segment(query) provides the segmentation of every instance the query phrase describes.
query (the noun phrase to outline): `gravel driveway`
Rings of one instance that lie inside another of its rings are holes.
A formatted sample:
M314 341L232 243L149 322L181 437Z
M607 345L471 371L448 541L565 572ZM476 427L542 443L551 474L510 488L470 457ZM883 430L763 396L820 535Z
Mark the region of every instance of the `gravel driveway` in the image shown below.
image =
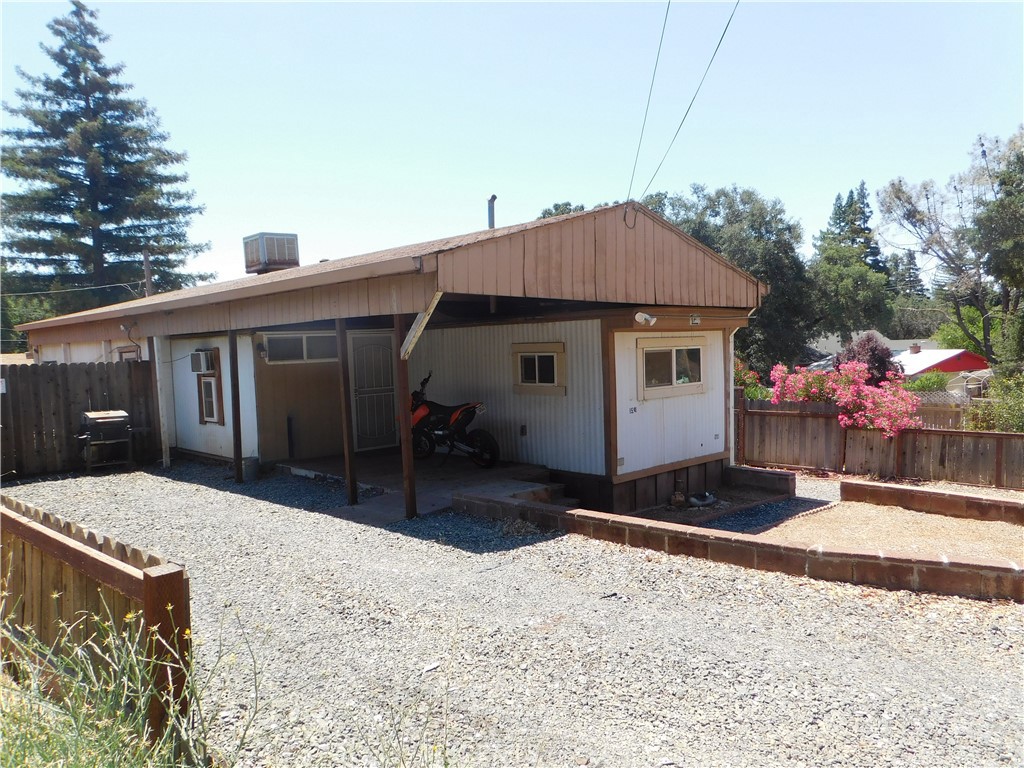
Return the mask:
M506 535L493 523L442 513L382 529L353 524L322 512L342 503L343 488L283 475L236 487L224 468L183 462L166 471L48 480L7 487L3 492L187 564L192 579L193 623L208 661L222 624L231 643L235 614L255 643L262 668L261 710L243 765L374 765L383 748L442 745L455 766L963 766L1024 765L1022 698L1024 691L1024 610L1019 606L833 584L608 544L572 535ZM227 731L250 691L244 664L228 665L220 692L228 708L218 719Z

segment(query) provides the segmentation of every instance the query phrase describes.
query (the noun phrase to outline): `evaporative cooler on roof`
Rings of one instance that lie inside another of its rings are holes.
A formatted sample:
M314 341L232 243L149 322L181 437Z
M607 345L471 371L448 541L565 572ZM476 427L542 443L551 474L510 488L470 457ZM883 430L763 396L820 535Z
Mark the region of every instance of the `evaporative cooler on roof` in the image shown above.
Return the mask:
M259 233L243 238L243 242L246 272L250 274L260 274L299 266L297 235L293 234L273 233Z

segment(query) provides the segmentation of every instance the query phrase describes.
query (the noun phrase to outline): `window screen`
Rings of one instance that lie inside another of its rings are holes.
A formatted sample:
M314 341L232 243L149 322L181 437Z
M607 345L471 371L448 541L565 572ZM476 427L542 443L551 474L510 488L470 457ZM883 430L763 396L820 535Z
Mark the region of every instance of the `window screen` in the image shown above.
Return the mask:
M267 359L271 362L294 361L304 360L303 336L267 336Z

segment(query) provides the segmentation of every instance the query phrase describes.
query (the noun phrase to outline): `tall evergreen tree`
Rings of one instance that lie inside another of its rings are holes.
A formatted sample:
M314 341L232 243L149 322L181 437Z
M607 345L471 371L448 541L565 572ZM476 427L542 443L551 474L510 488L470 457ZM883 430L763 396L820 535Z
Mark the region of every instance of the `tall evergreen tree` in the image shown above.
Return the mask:
M923 298L928 294L922 281L914 250L907 250L902 252L896 251L889 254L885 257L886 270L889 277L889 287L892 294L898 296Z
M159 292L195 284L211 276L184 272L187 260L209 246L190 242L187 230L192 218L203 211L193 203L194 193L181 187L189 178L179 168L187 155L167 149L157 116L144 100L128 96L131 86L119 80L125 66L106 62L99 46L110 38L95 25L97 14L78 0L72 0L72 11L47 25L57 40L55 47L40 46L57 68L56 75L33 76L18 70L27 87L16 91L20 104L3 108L18 120L16 127L5 128L2 173L16 183L3 195L5 268L20 267L21 285L34 285L41 290L93 287L50 295L56 312L73 311L132 298L122 287L100 288L109 285L141 283L144 279L143 255L150 254L154 289Z
M851 189L845 199L837 194L828 224L814 240L815 255L809 266L809 272L816 285L817 303L820 310L818 332L837 333L848 343L854 331L883 328L892 319L887 292L887 270L870 223L871 211L866 186L863 180L856 191Z
M862 180L856 190L850 189L844 201L840 193L836 196L832 213L826 228L821 235L822 239L828 238L834 243L856 249L862 260L874 271L887 274L887 268L870 221L873 214L865 182Z

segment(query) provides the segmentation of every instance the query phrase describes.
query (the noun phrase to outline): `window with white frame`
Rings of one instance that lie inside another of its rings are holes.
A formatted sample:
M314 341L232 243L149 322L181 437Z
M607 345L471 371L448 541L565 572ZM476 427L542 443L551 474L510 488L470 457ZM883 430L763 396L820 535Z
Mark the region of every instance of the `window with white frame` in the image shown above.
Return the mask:
M337 339L334 333L317 333L313 334L269 334L265 336L266 358L267 362L271 364L327 361L337 359Z
M219 349L214 349L196 351L209 353L210 369L202 371L196 374L197 385L199 424L211 424L224 425L223 390Z
M200 379L200 397L201 423L218 423L220 420L220 410L218 381L216 376L202 376Z
M544 342L540 343L517 343L512 345L512 355L514 363L514 376L513 391L518 394L566 395L565 347L564 342Z
M642 338L637 340L638 399L642 400L700 393L705 392L703 368L706 344L704 337L673 337L669 338Z

